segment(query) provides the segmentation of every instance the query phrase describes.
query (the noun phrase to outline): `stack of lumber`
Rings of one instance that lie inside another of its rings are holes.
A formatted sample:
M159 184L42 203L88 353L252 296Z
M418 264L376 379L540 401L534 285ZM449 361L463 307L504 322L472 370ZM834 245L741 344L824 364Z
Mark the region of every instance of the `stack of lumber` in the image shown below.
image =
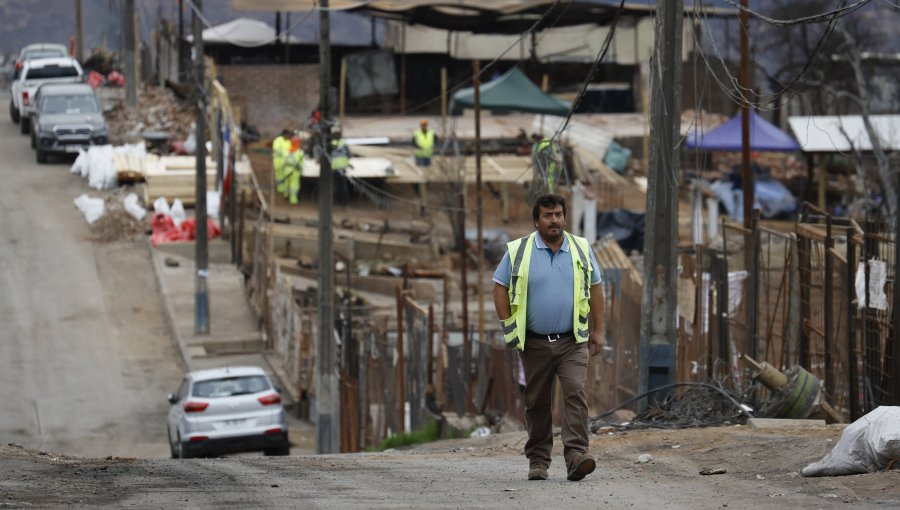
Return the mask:
M195 201L196 172L195 168L196 158L192 156L166 156L160 157L149 155L144 158L143 171L145 181L144 192L144 203L149 204L159 197L164 197L170 202L178 198L186 205L193 205ZM248 182L251 169L249 158L245 156L240 160L236 162L235 167L239 185ZM207 190L216 190L216 162L208 157L206 163Z
M133 153L114 153L113 160L116 170L119 183L130 183L142 181L144 178L144 169L147 161L153 158L158 160L158 156L152 154L148 155ZM157 164L153 162L150 164Z

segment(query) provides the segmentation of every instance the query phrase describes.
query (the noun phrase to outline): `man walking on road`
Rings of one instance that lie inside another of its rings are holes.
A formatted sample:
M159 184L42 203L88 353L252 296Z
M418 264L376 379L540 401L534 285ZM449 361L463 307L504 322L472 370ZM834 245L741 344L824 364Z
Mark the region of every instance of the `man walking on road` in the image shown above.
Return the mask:
M569 481L578 481L595 470L596 462L588 450L588 410L585 387L589 357L603 351L603 295L597 262L586 239L565 232L566 200L559 195L545 194L537 198L532 214L537 231L507 244L507 252L493 275L495 308L501 321L506 344L519 350L526 378L524 395L526 426L528 433L525 454L529 461L528 480L546 480L551 462L552 438L552 417L551 398L554 379L558 377L565 405L561 436ZM589 315L593 326L589 329Z

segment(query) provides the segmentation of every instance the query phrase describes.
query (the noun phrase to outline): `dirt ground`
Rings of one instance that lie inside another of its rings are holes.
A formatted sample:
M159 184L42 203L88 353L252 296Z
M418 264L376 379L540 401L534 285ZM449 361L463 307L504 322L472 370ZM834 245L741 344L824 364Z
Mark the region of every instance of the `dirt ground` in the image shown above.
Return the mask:
M120 458L88 459L38 452L0 444L0 508L70 508L103 506L153 508L180 506L210 508L231 505L241 508L285 507L302 508L501 508L550 506L572 508L788 508L897 508L900 504L900 471L827 478L802 478L798 471L831 450L841 434L840 428L781 430L755 430L746 425L704 429L631 431L592 437L591 450L598 459L598 470L580 483L566 482L559 449L555 451L549 482L526 482L527 464L521 453L526 434L519 432L494 435L484 438L442 441L403 450L343 455L306 455L281 458L246 456L181 461ZM724 468L724 474L704 476L699 471L708 468ZM638 457L648 453L653 460L639 464Z

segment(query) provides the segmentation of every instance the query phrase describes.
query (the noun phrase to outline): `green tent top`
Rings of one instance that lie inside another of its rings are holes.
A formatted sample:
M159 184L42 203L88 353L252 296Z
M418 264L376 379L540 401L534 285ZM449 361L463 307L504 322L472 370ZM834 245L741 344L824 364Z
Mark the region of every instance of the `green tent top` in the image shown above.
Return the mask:
M480 100L481 108L497 113L522 112L563 116L569 113L569 104L543 92L520 71L513 67L502 76L480 87ZM452 97L450 107L453 114L459 114L465 108L472 108L474 104L474 87L459 89Z

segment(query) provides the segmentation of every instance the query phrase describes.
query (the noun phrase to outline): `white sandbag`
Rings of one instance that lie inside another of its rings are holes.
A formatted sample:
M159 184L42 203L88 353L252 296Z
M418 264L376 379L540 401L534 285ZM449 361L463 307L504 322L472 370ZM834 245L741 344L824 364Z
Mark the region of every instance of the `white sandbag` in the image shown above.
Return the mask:
M78 155L70 170L72 174L73 173L77 174L82 177L86 177L88 175L89 165L89 157L87 153L83 148L79 148Z
M800 473L805 477L822 476L835 476L864 473L884 469L891 460L900 458L900 406L880 406L848 426L843 432L840 439L833 449L819 461L806 466Z
M123 200L123 204L126 211L134 218L139 221L143 220L147 212L138 202L138 196L134 193L129 193Z
M153 203L153 208L155 213L161 213L167 216L171 214L170 206L169 206L165 197L161 196L156 199Z
M174 223L176 227L180 229L181 225L186 218L186 215L183 204L180 199L175 199L175 200L171 208L170 214Z
M116 167L113 158L114 151L111 145L105 145L101 146L91 146L88 151L89 161L89 173L88 178L89 184L92 188L100 190L109 189L114 187L118 184Z
M218 217L220 212L220 196L218 191L210 191L208 190L206 194L206 206L207 216L214 218Z
M82 213L89 224L93 223L101 217L102 217L105 212L105 204L103 198L95 198L89 197L85 193L74 199L74 204Z

